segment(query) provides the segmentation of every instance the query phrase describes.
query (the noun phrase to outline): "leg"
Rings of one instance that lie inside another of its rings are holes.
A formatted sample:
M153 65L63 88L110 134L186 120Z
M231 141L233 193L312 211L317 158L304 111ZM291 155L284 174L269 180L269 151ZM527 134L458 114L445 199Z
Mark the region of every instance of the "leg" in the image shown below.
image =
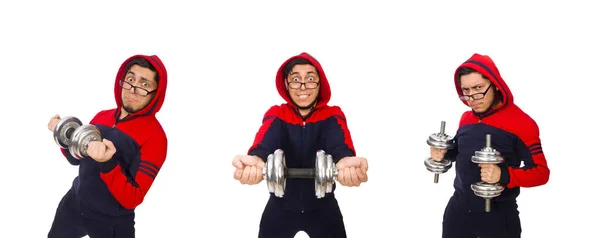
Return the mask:
M521 227L520 223L519 214L517 210L503 210L501 211L493 212L482 214L478 216L477 223L478 235L482 238L521 238Z
M286 211L280 206L277 205L276 202L269 201L266 206L262 216L260 224L258 238L293 238L299 230L299 222L302 222L298 218L299 215Z
M84 217L83 220L84 225L88 231L90 238L135 238L135 230L133 217L131 218L119 218L108 220L100 219L96 219Z
M76 198L71 188L63 197L60 202L57 209L51 228L48 234L48 238L80 238L85 236L86 234L85 230L84 230L79 206L79 202Z
M336 199L332 198L331 204L329 204L314 212L304 214L304 229L308 235L312 238L346 238L347 236L344 223L342 214Z
M134 223L133 221L129 223L119 224L115 226L115 238L135 238L135 221Z
M450 199L444 213L443 218L443 227L442 238L476 238L477 236L472 232L472 228L471 215L468 211L464 211L464 209L460 209L454 196L450 198Z

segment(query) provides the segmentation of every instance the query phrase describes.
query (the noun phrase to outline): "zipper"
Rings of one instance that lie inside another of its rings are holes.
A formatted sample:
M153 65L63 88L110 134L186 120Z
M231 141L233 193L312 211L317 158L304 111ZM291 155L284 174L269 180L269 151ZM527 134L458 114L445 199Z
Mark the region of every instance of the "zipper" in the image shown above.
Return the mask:
M306 122L304 117L302 117L302 122L301 141L301 145L302 157L300 158L305 158L305 134ZM303 194L301 190L300 196L301 200L301 213L304 214L304 213ZM306 163L302 163L303 165Z

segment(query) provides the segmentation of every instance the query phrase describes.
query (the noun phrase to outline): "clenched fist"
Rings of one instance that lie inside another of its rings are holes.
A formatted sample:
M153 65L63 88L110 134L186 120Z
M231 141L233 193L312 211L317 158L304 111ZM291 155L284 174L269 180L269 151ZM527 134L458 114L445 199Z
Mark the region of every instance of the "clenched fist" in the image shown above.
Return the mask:
M431 158L435 161L439 162L443 160L446 152L448 151L445 149L441 149L430 146L430 152Z
M496 183L500 181L501 174L501 170L498 165L494 164L479 164L480 169L481 173L481 179L483 182L492 183Z
M243 155L238 155L233 159L232 164L236 169L234 172L234 179L239 180L241 184L245 184L252 185L257 184L262 181L263 177L262 171L265 164L263 160L257 156Z
M55 116L51 117L51 118L48 124L48 128L50 131L54 131L55 128L59 121L60 121L61 117L57 114Z
M93 159L98 162L105 162L111 159L116 152L116 149L114 145L110 140L104 139L100 142L101 141L92 141L88 144L86 154Z
M345 157L338 161L336 166L338 173L337 181L342 185L351 187L356 186L360 186L361 183L369 181L368 180L367 172L368 168L368 164L366 159L361 157Z

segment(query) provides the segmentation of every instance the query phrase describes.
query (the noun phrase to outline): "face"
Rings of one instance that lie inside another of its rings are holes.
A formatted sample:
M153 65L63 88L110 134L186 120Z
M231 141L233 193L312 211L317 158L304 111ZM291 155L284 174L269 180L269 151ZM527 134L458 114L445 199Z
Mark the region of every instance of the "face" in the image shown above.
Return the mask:
M156 73L149 69L134 64L127 73L122 84L122 101L124 110L129 113L133 113L139 111L149 104L153 97L154 93L158 86L154 78L155 78ZM144 96L147 92L151 92ZM131 87L132 84L135 87Z
M491 107L494 102L495 95L496 91L490 80L483 78L482 74L476 73L469 73L471 74L460 76L460 82L462 91L462 95L473 95L476 99L469 97L466 101L471 108L476 112L481 113L487 111ZM484 92L483 98L480 98Z
M315 67L311 65L295 65L292 69L290 73L287 77L287 82L286 86L289 92L289 94L294 103L301 109L309 109L317 99L320 86L320 79L318 75Z

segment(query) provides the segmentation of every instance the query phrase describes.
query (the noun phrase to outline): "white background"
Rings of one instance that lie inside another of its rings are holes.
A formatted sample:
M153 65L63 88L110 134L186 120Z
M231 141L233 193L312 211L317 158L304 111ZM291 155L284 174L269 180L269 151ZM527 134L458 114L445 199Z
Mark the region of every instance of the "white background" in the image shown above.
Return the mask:
M232 178L231 158L248 150L267 108L283 102L274 86L275 73L282 62L291 56L305 51L317 58L324 68L332 88L331 105L339 105L345 112L358 155L369 159L369 182L358 188L339 187L336 194L342 210L349 237L440 237L443 211L452 192L453 170L441 176L439 185L433 183L433 175L424 169L423 160L428 154L426 136L437 131L441 120L447 120L447 132L454 135L461 113L468 109L456 97L452 76L456 67L476 52L491 55L514 95L515 103L537 121L545 154L551 171L549 184L540 187L523 189L519 201L524 237L578 237L596 234L598 208L596 179L597 139L597 110L599 37L597 33L598 8L576 1L500 2L493 4L476 1L420 1L412 4L346 1L337 3L320 1L223 1L191 5L168 1L85 1L5 1L0 6L1 126L0 237L45 237L51 225L57 205L77 174L77 167L66 163L46 126L50 117L55 114L76 116L87 122L100 110L115 107L112 88L116 71L124 59L134 54L157 54L165 63L169 76L166 100L158 116L169 138L168 158L144 202L136 211L137 237L256 237L261 214L268 197L266 185L242 186Z

